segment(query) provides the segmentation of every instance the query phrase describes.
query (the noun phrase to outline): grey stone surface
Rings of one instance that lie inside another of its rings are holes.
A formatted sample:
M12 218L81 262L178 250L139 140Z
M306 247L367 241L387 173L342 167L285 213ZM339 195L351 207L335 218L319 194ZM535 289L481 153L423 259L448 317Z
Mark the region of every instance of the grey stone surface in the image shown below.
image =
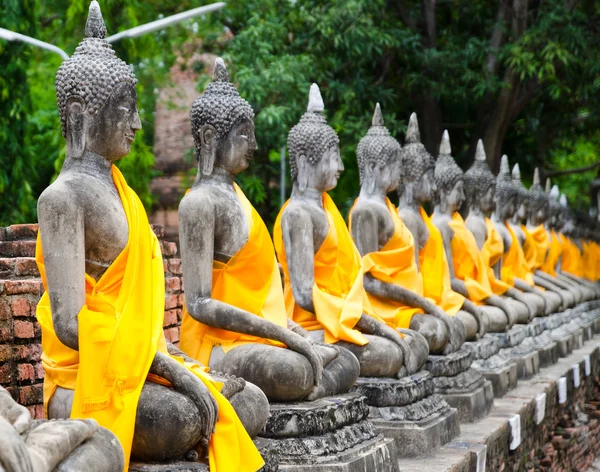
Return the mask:
M493 337L487 334L483 338L477 341L473 342L467 342L463 344L462 349L471 352L473 361L488 359L499 352L500 347L497 340Z
M486 369L485 367L481 367L474 363L472 367L483 375L485 379L491 382L493 389L495 398L500 398L517 386L518 376L518 370L516 362L500 359L502 363L491 369Z
M367 404L371 406L381 407L394 406L402 406L411 404L431 395L434 391L433 377L428 371L422 371L408 377L404 377L400 379L380 378L370 378L360 377L350 391L365 396Z
M470 391L479 387L485 383L485 380L481 373L472 368L470 368L454 376L442 376L433 378L436 392L444 394L453 393L461 393L466 391Z
M483 379L482 383L475 387L461 392L457 390L448 391L442 395L450 406L456 409L461 423L470 423L481 419L488 415L492 409L494 404L494 393L492 385L490 381Z
M540 364L538 351L526 349L520 352L515 349L517 348L510 348L512 349L501 350L500 355L515 362L517 366L517 374L519 379L529 379L537 373L539 372Z
M455 376L469 368L472 363L472 356L470 352L464 349L462 349L449 355L441 356L436 356L432 355L428 356L424 369L431 373L435 377L450 377Z

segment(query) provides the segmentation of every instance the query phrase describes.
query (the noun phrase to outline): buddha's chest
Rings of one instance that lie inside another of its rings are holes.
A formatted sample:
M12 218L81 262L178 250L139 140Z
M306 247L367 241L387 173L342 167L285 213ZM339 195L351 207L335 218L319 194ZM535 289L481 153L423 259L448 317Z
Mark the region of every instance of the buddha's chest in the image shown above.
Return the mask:
M215 207L214 244L215 258L223 261L237 253L245 244L248 240L250 235L250 223L242 206L235 193L219 192Z

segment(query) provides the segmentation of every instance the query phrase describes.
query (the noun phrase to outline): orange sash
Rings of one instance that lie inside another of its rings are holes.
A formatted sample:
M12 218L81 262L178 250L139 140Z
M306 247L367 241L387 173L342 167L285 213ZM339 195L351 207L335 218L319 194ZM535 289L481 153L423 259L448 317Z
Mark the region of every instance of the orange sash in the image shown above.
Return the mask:
M547 254L546 259L540 270L554 277L556 276L556 267L559 261L561 255L563 251L563 247L561 241L558 236L553 229L549 237L550 243L550 247Z
M561 234L561 238L563 243L563 257L561 266L561 270L567 273L577 276L581 276L582 270L581 272L582 261L581 252L575 243L569 238Z
M456 212L449 224L454 233L451 243L452 255L455 276L464 282L471 301L477 304L482 304L482 301L492 295L490 284L487 273L487 268L484 263L479 250L474 236L466 226L465 222L458 212Z
M504 253L504 244L501 236L490 218L485 217L485 222L487 230L487 238L481 249L481 256L485 265L488 269L488 279L490 283L490 286L494 294L501 295L505 293L512 286L507 281L496 278L493 267L502 257Z
M421 276L418 271L415 259L413 236L400 218L394 205L386 197L386 203L394 225L394 232L388 241L379 251L367 254L362 257L363 267L371 267L368 271L374 277L383 282L401 286L420 295L423 293ZM424 312L419 308L411 307L389 299L380 297L369 293L365 289L366 303L366 312L375 314L379 318L393 328L409 328L413 314ZM349 212L349 225L351 229L354 205Z
M543 266L550 248L550 240L547 233L546 229L543 225L539 225L534 229L529 231L532 237L532 241L536 249L535 270L539 269Z
M441 233L432 220L422 207L420 207L420 213L429 231L429 238L426 244L419 252L419 265L423 280L424 296L433 299L437 305L449 315L454 316L462 307L464 303L464 296L452 290L449 267Z
M284 270L285 280L284 294L288 316L305 329L310 330L324 329L325 343L334 343L341 340L364 346L368 342L363 334L354 328L363 313L363 269L360 255L353 242L344 220L332 199L327 193L323 193L323 207L330 227L325 240L314 256L314 283L312 293L315 313L308 312L295 303L290 282L288 265L282 235L281 218L289 202L282 207L275 223L273 239L278 258Z
M159 244L149 224L144 208L135 192L128 186L119 170L113 166L112 175L127 217L129 232L127 245L98 281L86 274L86 303L78 314L79 351L73 350L61 343L54 330L40 236L36 248L36 259L46 291L37 307L37 317L42 329L43 364L45 372L44 389L44 401L45 409L58 386L75 391L71 418L93 418L116 435L124 449L127 471L133 438L138 401L145 381L150 376L149 369L157 351L168 354L163 331L164 307L164 275L163 262ZM209 445L209 459L211 472L256 471L264 463L229 402L219 393L222 384L213 380L197 365L185 364L203 382L218 404L219 418ZM164 379L153 376L158 383L165 383ZM182 364L182 359L175 357Z
M529 269L523 250L515 233L511 227L507 222L506 226L511 236L511 245L509 249L505 254L502 261L502 279L507 283L514 285L514 277L524 280L529 286L534 287L533 276Z
M236 307L283 327L287 327L287 321L285 305L279 270L272 241L263 220L238 186L234 184L236 194L244 211L250 230L248 240L226 264L213 260L211 298ZM221 345L225 353L241 344L256 343L285 346L276 341L212 327L199 322L190 316L184 303L181 328L180 347L187 354L207 366L213 347Z
M527 265L532 273L540 267L537 264L537 249L533 235L525 225L521 224L521 227L523 231L525 236L525 240L522 246Z

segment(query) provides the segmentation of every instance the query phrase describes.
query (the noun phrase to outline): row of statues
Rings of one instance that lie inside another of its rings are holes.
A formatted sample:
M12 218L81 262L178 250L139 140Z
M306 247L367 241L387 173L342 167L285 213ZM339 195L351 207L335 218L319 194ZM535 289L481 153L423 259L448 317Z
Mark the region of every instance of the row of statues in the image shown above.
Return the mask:
M518 164L511 173L505 156L497 178L489 170L481 140L473 166L465 174L453 160L448 133L444 132L437 161L421 144L416 114L411 116L404 147L386 130L380 105L376 105L372 125L357 147L361 189L346 223L329 194L344 170L337 133L327 123L319 87L311 85L307 111L289 132L288 143L293 190L276 221L272 239L262 219L233 179L251 165L256 144L253 107L238 94L221 59L216 60L213 80L192 106L190 117L198 164L197 179L180 203L179 214L185 300L179 349L165 340L163 333L164 277L160 248L140 201L113 163L127 155L140 125L134 74L105 41L106 29L96 0L90 6L85 39L57 73L56 90L67 155L59 177L40 196L38 207L40 229L36 256L46 291L36 310L42 330L45 412L49 418L91 418L115 435L124 452L86 465L86 470L126 470L130 459L154 461L208 457L211 471L256 471L263 462L252 440L267 422L270 402L310 401L349 391L360 376L399 379L421 371L429 356L456 353L466 341L474 341L599 296L600 245L577 232L563 198L541 188L538 173L530 190L521 185ZM100 447L92 440L79 445L79 456L91 455ZM396 208L386 196L397 190L400 207ZM465 201L469 212L465 220L458 212ZM433 215L427 215L423 205L434 203Z

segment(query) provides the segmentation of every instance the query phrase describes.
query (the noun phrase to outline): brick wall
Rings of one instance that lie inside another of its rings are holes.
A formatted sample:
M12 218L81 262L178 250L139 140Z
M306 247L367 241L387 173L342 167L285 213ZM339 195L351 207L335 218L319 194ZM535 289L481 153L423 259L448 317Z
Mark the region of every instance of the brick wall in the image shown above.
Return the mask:
M44 289L35 262L35 242L37 235L37 225L14 225L6 228L0 228L0 385L6 388L17 401L27 407L35 418L43 417L42 400L43 369L40 360L41 354L41 331L35 317L35 309ZM166 339L178 345L179 337L179 327L183 302L181 263L180 259L176 258L177 248L175 243L164 241L164 229L159 226L153 226L160 241L164 259L166 292L164 328Z

